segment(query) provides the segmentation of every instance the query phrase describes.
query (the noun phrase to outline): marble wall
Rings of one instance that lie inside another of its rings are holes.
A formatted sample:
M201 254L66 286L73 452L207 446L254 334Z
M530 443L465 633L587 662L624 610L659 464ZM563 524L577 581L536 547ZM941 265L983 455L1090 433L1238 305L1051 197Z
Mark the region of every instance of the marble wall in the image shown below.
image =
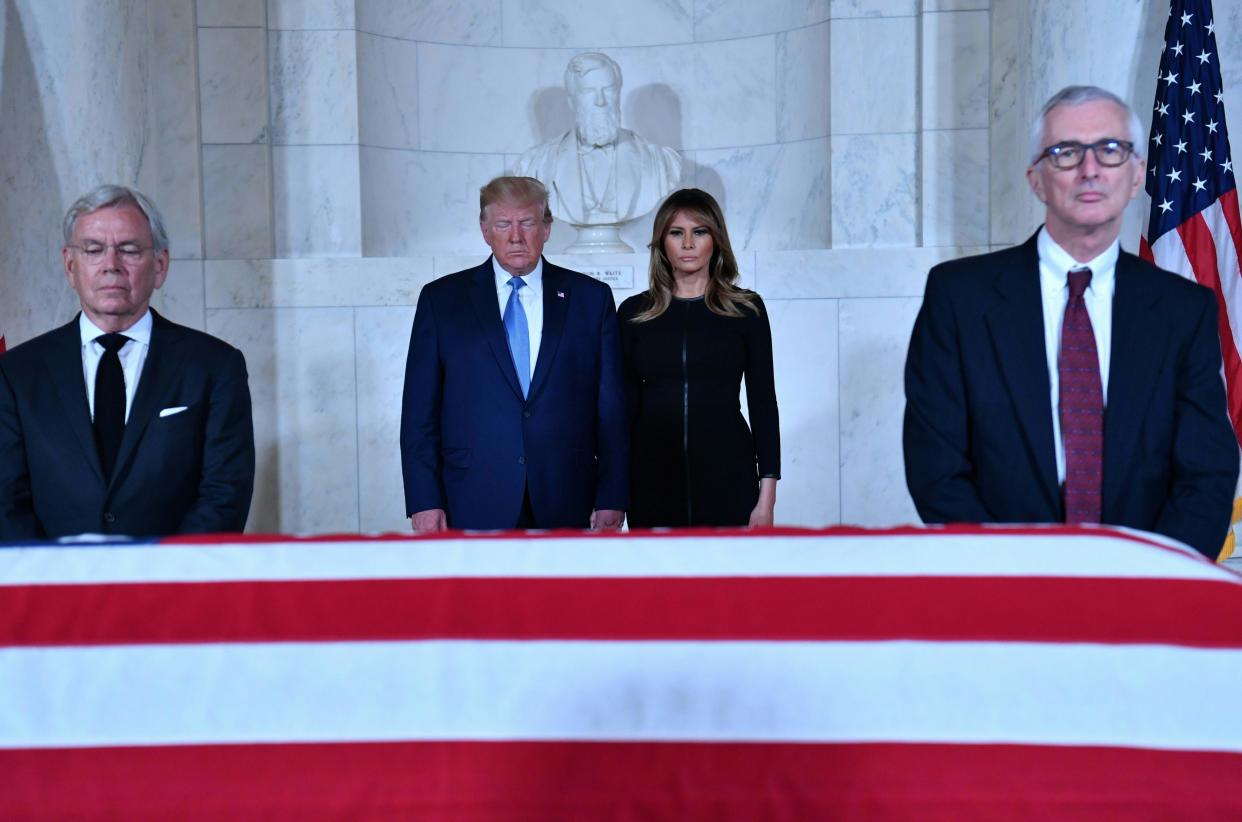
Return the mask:
M915 521L900 464L901 366L928 267L941 260L1019 241L1040 221L1023 179L1028 123L1044 98L1069 81L1113 87L1148 118L1164 21L1164 0L632 0L34 0L0 1L0 187L0 241L11 251L0 299L0 329L13 344L72 316L75 304L59 273L58 217L75 194L106 178L149 189L170 218L175 263L156 305L176 320L207 329L245 350L254 394L259 474L250 530L295 532L404 530L396 441L403 362L417 292L430 279L477 263L488 252L477 232L477 187L513 165L518 153L572 125L561 79L566 60L578 50L605 50L624 68L623 124L682 152L688 183L712 191L724 205L746 284L761 291L772 313L785 459L777 515L786 524L883 524ZM1242 111L1242 0L1217 0L1227 110ZM558 224L548 250L558 264L631 269L634 287L615 289L618 301L644 287L644 254L588 259L560 256L570 234ZM639 219L622 234L638 250L649 240L649 223ZM1137 208L1125 236L1137 236Z

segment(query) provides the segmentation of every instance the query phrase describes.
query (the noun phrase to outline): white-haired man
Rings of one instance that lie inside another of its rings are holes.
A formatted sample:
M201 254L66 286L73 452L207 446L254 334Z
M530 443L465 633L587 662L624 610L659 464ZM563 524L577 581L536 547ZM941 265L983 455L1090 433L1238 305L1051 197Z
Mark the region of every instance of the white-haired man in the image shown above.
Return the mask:
M244 358L238 350L207 334L168 321L149 307L151 296L166 280L169 264L168 239L161 216L153 203L138 191L106 184L77 199L64 217L63 271L81 303L81 313L68 324L28 341L0 357L0 540L42 539L87 533L139 536L241 531L251 502L255 462L250 399Z
M1125 102L1101 88L1073 85L1052 96L1033 125L1028 183L1046 207L1045 225L1022 246L938 265L931 271L906 360L904 445L907 485L924 522L1101 523L1129 526L1174 537L1214 559L1226 536L1238 468L1238 448L1227 416L1215 301L1211 291L1119 249L1122 211L1143 186L1145 169L1141 125Z

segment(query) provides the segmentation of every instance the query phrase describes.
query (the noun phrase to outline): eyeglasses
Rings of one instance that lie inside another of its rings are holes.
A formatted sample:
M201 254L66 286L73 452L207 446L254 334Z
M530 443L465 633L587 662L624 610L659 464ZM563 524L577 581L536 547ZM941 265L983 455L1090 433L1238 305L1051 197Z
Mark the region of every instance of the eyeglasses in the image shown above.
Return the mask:
M1098 163L1106 167L1116 167L1122 165L1131 157L1134 147L1132 142L1109 138L1105 138L1088 145L1074 141L1066 141L1046 148L1037 159L1036 163L1045 158L1057 169L1068 170L1076 168L1084 162L1088 149L1092 150Z
M88 243L84 245L69 245L68 247L78 250L86 261L93 263L102 262L109 248L113 248L124 261L132 263L141 261L149 250L150 252L153 247L145 246L130 242L117 244Z

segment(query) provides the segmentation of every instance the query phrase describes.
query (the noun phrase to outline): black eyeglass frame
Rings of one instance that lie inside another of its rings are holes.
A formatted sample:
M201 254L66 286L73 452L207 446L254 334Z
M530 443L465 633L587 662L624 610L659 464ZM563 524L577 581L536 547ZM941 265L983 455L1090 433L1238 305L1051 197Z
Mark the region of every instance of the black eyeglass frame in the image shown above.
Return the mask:
M1070 170L1078 168L1085 160L1089 148L1097 161L1103 167L1115 168L1124 165L1134 154L1134 142L1112 138L1104 138L1088 145L1077 141L1064 141L1048 147L1043 150L1035 162L1037 163L1047 158L1056 170ZM1122 156L1115 162L1111 162L1101 154L1101 149L1115 148L1123 149ZM1073 149L1080 150L1078 161L1068 165L1061 164L1066 156L1065 152Z

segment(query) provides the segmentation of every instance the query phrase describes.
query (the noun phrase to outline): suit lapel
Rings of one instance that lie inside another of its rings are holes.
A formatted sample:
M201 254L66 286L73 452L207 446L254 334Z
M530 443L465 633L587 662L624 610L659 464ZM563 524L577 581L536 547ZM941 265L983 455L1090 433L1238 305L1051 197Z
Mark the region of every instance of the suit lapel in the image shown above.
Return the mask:
M546 382L556 356L565 326L571 294L564 270L549 264L545 259L543 273L543 325L538 357L530 388L529 396L532 400Z
M492 257L474 271L470 292L470 301L480 329L490 348L502 373L513 391L521 399L522 394L500 313Z
M1036 240L1033 236L1026 244L1014 250L1015 264L997 272L995 284L1000 299L986 316L1003 379L1010 393L1021 429L1033 455L1047 503L1051 510L1060 511L1061 505L1051 418L1050 389L1045 342Z
M1156 295L1147 289L1133 257L1123 251L1117 261L1112 313L1111 356L1104 429L1104 510L1109 510L1112 498L1122 491L1120 468L1128 462L1126 456L1134 446L1140 422L1144 415L1159 374L1159 366L1168 336L1168 327L1154 305Z
M46 371L58 394L67 425L81 448L100 482L105 481L92 426L89 404L84 380L79 322L77 317L71 322L57 331L54 349L45 358Z
M175 378L177 370L179 339L169 323L152 309L152 331L149 349L143 365L118 452L112 479L113 485L124 473L124 469L131 460L146 428L157 412L161 398L167 396L168 388Z

